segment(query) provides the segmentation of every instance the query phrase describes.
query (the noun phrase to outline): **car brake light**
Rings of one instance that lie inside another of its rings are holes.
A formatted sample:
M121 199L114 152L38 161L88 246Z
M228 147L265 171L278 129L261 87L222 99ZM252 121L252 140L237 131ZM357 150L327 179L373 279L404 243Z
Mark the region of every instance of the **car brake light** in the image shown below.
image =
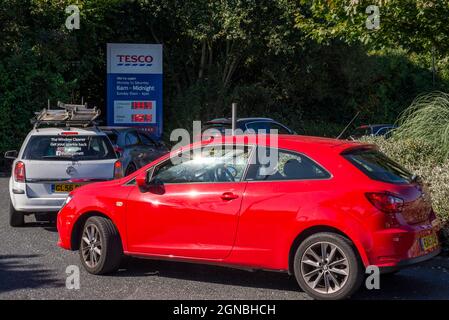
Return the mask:
M114 179L118 179L123 177L123 174L122 165L120 161L116 161L114 164Z
M385 213L385 217L386 219L385 224L387 228L396 227L400 224L397 218L396 214L402 211L404 203L403 199L386 192L382 192L380 193L366 193L367 198L376 208Z
M17 162L16 163L14 169L14 178L16 182L25 182L25 165L23 162L19 161Z
M78 135L78 132L70 131L66 131L64 132L60 133L63 135Z

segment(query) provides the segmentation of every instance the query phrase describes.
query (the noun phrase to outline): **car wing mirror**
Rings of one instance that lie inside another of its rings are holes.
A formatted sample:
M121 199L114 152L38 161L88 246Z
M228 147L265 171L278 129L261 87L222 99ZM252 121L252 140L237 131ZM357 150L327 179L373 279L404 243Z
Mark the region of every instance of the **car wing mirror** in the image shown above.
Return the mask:
M163 181L157 178L155 178L151 179L151 174L152 170L147 170L149 171L143 172L136 177L136 183L139 188L140 192L147 192L149 191L153 193L159 194L163 194L165 191L164 185Z
M6 151L4 155L4 158L9 159L13 159L13 160L17 158L18 156L18 152L15 150L9 150L11 151Z

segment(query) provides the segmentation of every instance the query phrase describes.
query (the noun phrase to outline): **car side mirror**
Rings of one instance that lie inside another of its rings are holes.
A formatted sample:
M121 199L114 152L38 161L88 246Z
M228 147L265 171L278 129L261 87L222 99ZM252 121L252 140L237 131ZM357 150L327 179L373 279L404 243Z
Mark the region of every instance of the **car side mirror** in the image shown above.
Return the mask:
M18 156L18 151L14 150L9 150L11 151L6 151L4 155L4 158L9 159L13 159L13 160L17 158Z
M152 170L147 170L149 171L143 172L136 177L136 183L139 188L140 192L146 192L150 191L154 193L161 194L165 193L164 192L164 186L163 181L157 178L151 179L150 181L151 175Z
M148 177L148 173L145 171L141 173L136 177L136 183L140 190L144 190L147 189L148 185L147 181Z

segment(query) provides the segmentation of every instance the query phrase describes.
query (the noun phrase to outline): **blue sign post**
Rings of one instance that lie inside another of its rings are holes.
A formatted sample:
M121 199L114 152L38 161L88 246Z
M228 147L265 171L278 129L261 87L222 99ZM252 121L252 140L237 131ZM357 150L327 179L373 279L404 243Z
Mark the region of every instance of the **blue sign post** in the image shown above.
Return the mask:
M107 44L107 122L109 126L137 126L146 130L158 139L162 134L162 82L163 78L162 63L162 45L158 44L123 44Z

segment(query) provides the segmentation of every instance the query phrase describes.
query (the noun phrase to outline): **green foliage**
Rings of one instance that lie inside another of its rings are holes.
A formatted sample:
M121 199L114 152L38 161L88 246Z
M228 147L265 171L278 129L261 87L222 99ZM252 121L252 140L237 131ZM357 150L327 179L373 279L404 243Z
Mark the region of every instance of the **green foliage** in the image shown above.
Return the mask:
M442 92L434 92L429 94L419 96L413 102L402 114L399 120L399 128L394 132L395 137L403 139L408 139L416 141L423 141L432 147L432 154L441 161L449 159L449 95Z
M296 15L296 27L302 30L311 38L321 42L325 42L331 39L340 39L351 43L360 41L374 48L380 48L401 46L406 49L418 52L428 51L435 47L438 52L447 54L449 43L445 40L449 31L449 26L446 22L449 15L449 7L447 1L437 0L356 0L351 1L345 0L300 0L300 7ZM369 5L377 5L380 10L380 29L373 31L367 30L366 21L369 15L366 10Z

